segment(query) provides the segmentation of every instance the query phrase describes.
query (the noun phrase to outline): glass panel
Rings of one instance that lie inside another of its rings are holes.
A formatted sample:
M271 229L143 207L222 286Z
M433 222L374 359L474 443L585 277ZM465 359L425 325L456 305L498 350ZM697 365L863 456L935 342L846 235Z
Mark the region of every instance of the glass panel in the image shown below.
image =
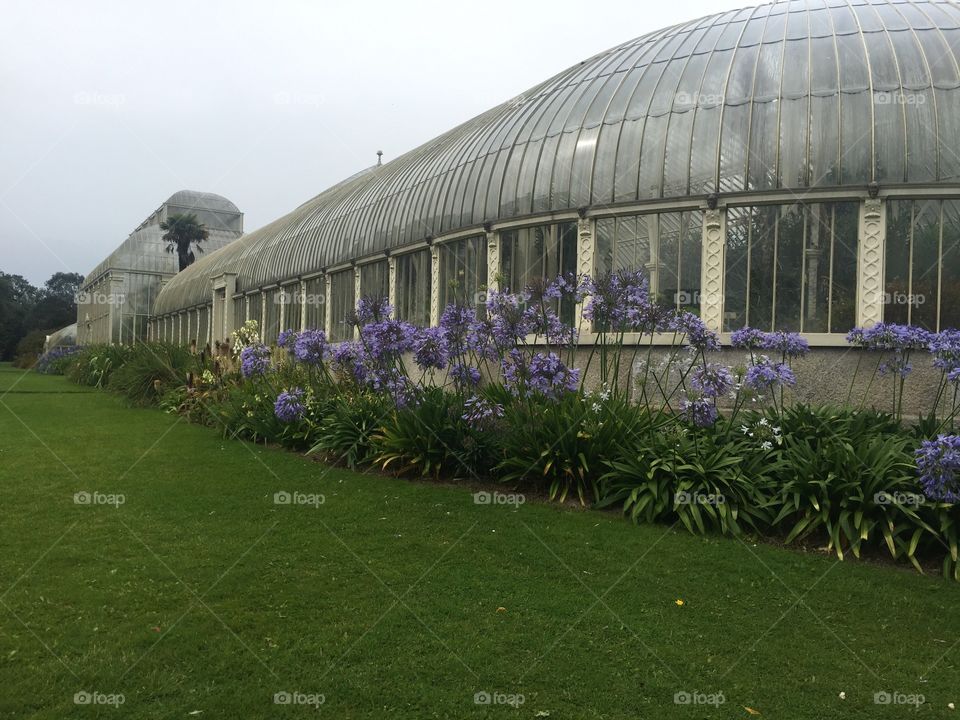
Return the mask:
M384 260L362 265L360 269L360 290L361 296L381 299L389 297L389 265L387 260Z
M763 102L755 102L753 106L752 121L750 132L749 172L748 189L753 190L770 189L776 187L776 143L778 135L778 102L774 100Z
M839 105L838 94L823 97L811 96L810 130L810 170L811 174L809 182L810 186L832 186L840 183L840 170L838 162L839 150Z
M638 198L647 199L660 197L661 183L664 158L664 149L665 137L669 115L649 116L644 130L640 162L640 169L638 189Z
M653 217L657 219L658 233L657 281L657 299L660 304L671 306L676 305L679 286L678 271L679 267L680 225L680 213L665 213Z
M241 296L239 297L235 297L233 301L234 311L234 324L238 327L244 323L246 319L246 301L245 297Z
M725 293L723 331L734 331L744 326L747 321L746 305L747 283L749 260L749 246L752 208L729 208L727 214L725 264Z
M280 293L278 289L272 289L266 292L266 312L261 330L261 339L267 344L272 344L276 342L279 333Z
M324 276L307 279L304 300L306 307L306 328L313 329L325 329L326 285Z
M834 205L832 242L833 246L832 280L831 285L830 332L846 333L856 325L856 314L859 208L859 203L839 203Z
M561 274L576 274L577 223L563 223L556 225L544 225L505 231L501 236L501 274L503 278L503 289L516 292L543 281L551 281ZM561 319L569 323L573 320L573 304L566 303L560 310Z
M801 327L801 306L803 298L804 243L806 234L805 230L806 214L802 205L797 204L789 206L781 206L778 215L776 234L776 277L775 310L772 324L775 328L790 331L799 331Z
M749 134L750 112L750 105L731 106L727 105L724 110L723 117L723 127L720 152L719 192L733 192L743 190L745 185L746 153L746 142Z
M352 318L355 308L355 292L354 288L355 280L353 268L331 274L331 314L332 326L330 330L330 341L337 342L352 339L353 335L353 327Z
M747 324L763 330L771 330L773 319L773 279L775 275L776 226L779 208L774 206L757 208L754 213L751 229L750 244Z
M944 181L956 181L960 176L960 153L956 145L956 138L960 137L960 89L943 90L937 89L935 93L938 108L939 152L939 180Z
M484 291L487 284L487 269L486 240L485 236L475 236L440 244L440 284L439 293L441 310L450 304L481 307L485 301Z
M670 116L667 141L664 160L662 196L667 197L681 196L687 193L690 161L691 135L695 112L691 109L684 112L674 113Z
M960 328L960 201L956 200L943 201L942 262L940 292L940 312L939 325L940 329L952 328L956 329Z
M700 301L701 278L702 234L702 222L703 214L699 211L688 211L681 214L679 270L679 283L676 303L678 308L694 312L698 312Z
M262 331L262 297L260 293L256 293L247 296L248 302L248 318L256 321L261 329Z
M867 119L871 114L871 94L867 91L841 95L842 128L841 135L841 171L843 184L867 183L873 178L871 151L871 131Z
M396 256L396 298L395 317L422 327L430 326L431 287L432 279L430 250L424 250Z
M933 330L937 328L937 304L940 264L940 201L914 201L911 282L911 323Z
M902 323L909 323L909 307L906 301L910 291L910 254L912 215L912 201L887 201L886 249L885 262L885 299L884 318L885 322Z
M301 330L301 287L299 281L297 283L285 286L281 290L280 296L284 305L284 316L283 329Z

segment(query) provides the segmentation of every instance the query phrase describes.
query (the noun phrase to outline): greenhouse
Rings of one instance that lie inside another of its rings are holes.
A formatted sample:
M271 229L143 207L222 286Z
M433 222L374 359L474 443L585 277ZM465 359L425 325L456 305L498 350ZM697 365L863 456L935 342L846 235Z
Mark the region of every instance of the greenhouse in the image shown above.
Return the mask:
M160 224L175 214L194 214L210 234L202 245L203 252L210 253L241 237L243 228L243 215L230 200L215 194L183 190L174 194L144 220L119 247L86 276L77 300L78 310L77 337L82 345L107 342L128 343L147 339L148 322L154 312L153 306L163 285L178 272L177 254L168 252ZM208 330L196 324L191 330L194 335L204 335ZM203 323L205 318L195 316L193 321Z
M247 319L258 320L269 343L285 328L323 328L334 342L354 336L349 312L362 295L387 295L401 320L436 325L442 308L451 301L481 304L486 288L519 289L539 278L643 268L661 302L696 312L711 329L726 335L743 326L801 331L818 346L842 345L849 329L886 320L937 329L960 326L960 8L946 1L790 0L721 13L648 34L597 55L390 162L370 167L217 252L209 252L166 284L155 301L152 337L182 342L220 340ZM586 327L579 341L592 342ZM579 320L579 305L568 312Z

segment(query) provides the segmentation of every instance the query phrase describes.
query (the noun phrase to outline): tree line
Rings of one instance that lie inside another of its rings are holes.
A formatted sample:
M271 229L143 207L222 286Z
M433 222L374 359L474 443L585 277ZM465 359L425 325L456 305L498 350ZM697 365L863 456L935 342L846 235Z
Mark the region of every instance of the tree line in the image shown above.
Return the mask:
M0 361L17 360L19 365L29 365L42 352L45 335L77 321L76 297L84 279L82 274L58 272L52 275L41 287L37 287L21 276L0 271Z

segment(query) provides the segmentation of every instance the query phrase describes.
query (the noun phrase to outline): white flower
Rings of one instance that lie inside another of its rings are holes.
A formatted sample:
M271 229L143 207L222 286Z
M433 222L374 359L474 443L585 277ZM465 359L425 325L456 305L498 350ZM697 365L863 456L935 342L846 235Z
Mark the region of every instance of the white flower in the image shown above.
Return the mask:
M749 428L745 425L741 425L741 430L743 434L748 434L749 432Z
M841 691L839 694L839 698L842 700L846 700L846 696L845 692Z
M769 441L765 441L760 444L761 449L766 450L771 450L773 446L771 442Z
M759 420L759 424L763 426L767 426L769 424L766 418L762 418Z
M593 403L591 407L591 408L595 413L599 413L602 409L600 404L598 403Z

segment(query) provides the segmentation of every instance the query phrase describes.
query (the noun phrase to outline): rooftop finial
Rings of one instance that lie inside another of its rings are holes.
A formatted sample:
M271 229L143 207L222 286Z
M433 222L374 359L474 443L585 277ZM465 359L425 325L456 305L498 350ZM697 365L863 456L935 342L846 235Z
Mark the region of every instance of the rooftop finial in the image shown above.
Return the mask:
M378 158L377 162L377 166L381 166L382 164L382 158L383 152L382 150L378 150L376 154Z

